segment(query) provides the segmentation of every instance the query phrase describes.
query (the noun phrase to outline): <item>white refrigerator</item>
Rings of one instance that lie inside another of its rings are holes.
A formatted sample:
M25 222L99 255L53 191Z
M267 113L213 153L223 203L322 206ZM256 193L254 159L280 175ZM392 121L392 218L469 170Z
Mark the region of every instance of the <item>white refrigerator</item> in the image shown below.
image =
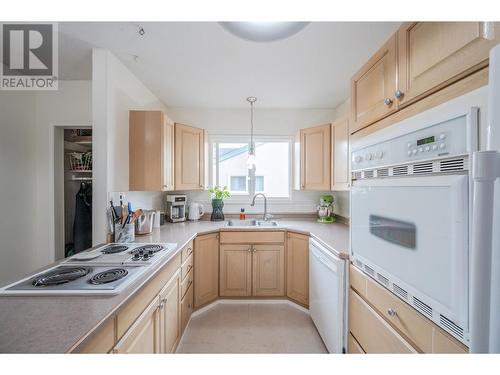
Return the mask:
M500 353L500 45L496 45L490 52L488 96L488 109L487 142L486 151L474 152L472 169L473 181L473 202L472 231L470 311L471 315L470 327L471 353Z

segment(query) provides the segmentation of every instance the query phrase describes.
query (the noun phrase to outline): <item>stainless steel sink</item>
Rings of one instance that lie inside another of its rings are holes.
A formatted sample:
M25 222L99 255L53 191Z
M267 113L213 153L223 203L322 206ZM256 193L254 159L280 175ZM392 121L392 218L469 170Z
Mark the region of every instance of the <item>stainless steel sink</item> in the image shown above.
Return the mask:
M268 221L251 219L247 220L234 220L232 219L227 222L226 226L229 227L275 227L279 226L278 222L274 221Z

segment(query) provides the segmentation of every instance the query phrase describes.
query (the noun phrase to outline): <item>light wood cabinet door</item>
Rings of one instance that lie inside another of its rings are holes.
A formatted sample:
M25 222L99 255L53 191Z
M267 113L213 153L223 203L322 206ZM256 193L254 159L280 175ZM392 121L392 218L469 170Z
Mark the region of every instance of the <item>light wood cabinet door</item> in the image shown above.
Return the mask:
M288 233L287 252L286 256L287 280L287 297L307 307L309 303L309 236L292 233Z
M300 190L312 190L321 191L330 190L331 180L331 133L331 124L327 124L321 126L305 129L301 129L300 134L301 141L300 148L301 157L300 164L301 183Z
M173 181L173 125L164 115L162 111L129 111L129 190L134 191L162 191L173 190L174 186Z
M191 285L187 291L181 302L181 336L184 331L190 319L191 315L193 311L193 288Z
M219 234L209 234L196 237L194 243L194 307L198 308L211 302L217 299L219 295Z
M126 354L145 354L160 353L159 303L159 299L155 298L129 329L117 344L113 350L113 353Z
M390 354L403 353L414 353L417 351L401 336L356 293L351 289L349 295L349 329L352 334L366 353L386 353Z
M159 310L160 320L160 343L161 353L173 353L179 338L180 338L180 299L179 292L180 274L178 273L165 287L160 294L160 306Z
M253 245L253 256L252 295L257 297L280 296L284 296L285 272L285 250L283 245Z
M489 50L495 45L500 43L500 23L486 22L410 22L402 25L398 32L399 74L399 90L401 95L397 100L402 104L408 104L441 88L483 67L488 65Z
M352 133L363 128L376 121L396 111L398 107L397 103L394 99L394 94L397 87L397 56L396 33L379 50L351 79L351 105L352 121L350 131Z
M202 129L176 123L174 131L175 139L174 143L175 153L174 157L175 173L174 178L176 190L202 190L204 181L204 130Z
M220 290L220 296L225 297L233 297L250 296L252 292L252 247L249 243L248 245L220 245L220 280L219 284Z
M350 166L349 149L349 121L346 119L333 123L331 133L332 138L331 142L332 148L332 161L331 163L333 168L332 177L331 190L336 191L340 191L349 190L350 185L349 164Z
M354 337L353 337L351 333L349 333L348 338L348 354L365 354L364 350L361 347Z

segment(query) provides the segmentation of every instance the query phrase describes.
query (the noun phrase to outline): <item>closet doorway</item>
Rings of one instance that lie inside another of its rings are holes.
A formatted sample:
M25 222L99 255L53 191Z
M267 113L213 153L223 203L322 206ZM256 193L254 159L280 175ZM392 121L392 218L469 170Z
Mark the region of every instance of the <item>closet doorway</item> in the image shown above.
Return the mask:
M62 259L89 248L92 246L92 188L93 178L92 127L57 127L55 133L55 148L54 165L55 191L55 260Z

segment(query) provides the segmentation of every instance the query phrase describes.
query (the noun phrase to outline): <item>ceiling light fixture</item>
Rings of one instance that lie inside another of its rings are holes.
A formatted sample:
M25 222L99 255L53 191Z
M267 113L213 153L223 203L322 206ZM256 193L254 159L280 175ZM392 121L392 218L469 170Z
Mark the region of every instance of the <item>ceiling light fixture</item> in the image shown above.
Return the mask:
M254 138L253 111L253 106L256 101L257 101L257 97L251 96L246 99L250 104L251 109L250 126L251 124L250 133L250 144L247 162L247 165L248 169L254 169L256 164L255 157L255 149Z
M297 33L310 23L308 22L220 22L221 26L231 33L243 39L258 42L271 42L287 38Z
M138 32L140 36L144 36L145 35L145 31L141 26L138 31Z

